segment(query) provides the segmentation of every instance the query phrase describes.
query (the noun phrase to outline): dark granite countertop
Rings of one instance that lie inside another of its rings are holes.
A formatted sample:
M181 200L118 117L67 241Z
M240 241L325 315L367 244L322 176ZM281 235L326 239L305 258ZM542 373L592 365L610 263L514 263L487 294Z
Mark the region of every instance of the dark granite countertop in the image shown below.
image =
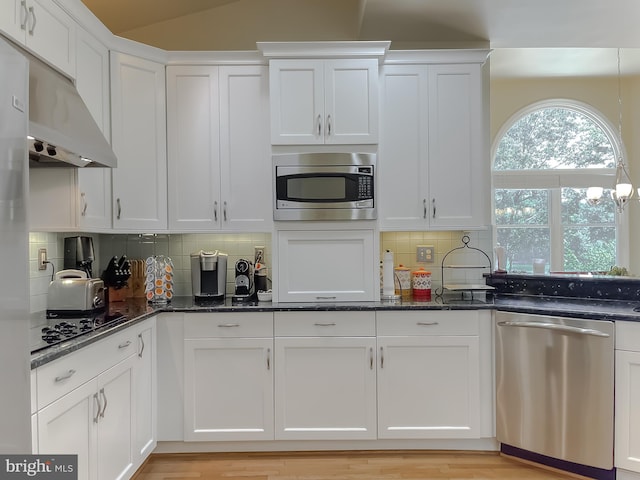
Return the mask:
M88 345L161 312L263 312L286 311L338 311L429 310L464 310L491 309L524 313L619 321L640 321L640 312L633 309L640 308L640 299L632 294L616 300L608 294L604 295L579 297L562 296L540 289L541 279L537 278L532 279L522 276L512 276L507 283L505 275L492 280L496 283L502 283L509 288L506 293L498 287L495 294L488 294L480 300L469 300L457 295L439 297L435 296L428 302L407 301L383 302L290 303L253 302L235 305L229 297L224 304L195 304L193 297L174 297L169 304L148 304L145 299L130 299L110 304L106 312L110 315L122 314L122 319L104 329L68 341L33 354L31 358L31 367L35 368ZM32 315L32 326L37 327L44 322L45 312ZM552 280L554 289L558 289L557 280ZM613 282L611 286L619 290L618 282ZM637 284L630 289L635 293ZM532 283L537 288L531 292ZM569 288L573 288L569 281Z

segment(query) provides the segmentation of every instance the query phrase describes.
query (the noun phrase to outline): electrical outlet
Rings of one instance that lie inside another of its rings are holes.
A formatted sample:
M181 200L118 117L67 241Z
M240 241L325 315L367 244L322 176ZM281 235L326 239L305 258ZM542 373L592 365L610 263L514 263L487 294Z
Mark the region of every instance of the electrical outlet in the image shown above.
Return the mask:
M254 246L254 263L259 263L257 262L265 263L265 247L263 246Z
M416 251L416 261L419 263L434 263L435 259L435 250L434 246L430 245L418 245Z
M46 248L40 248L38 251L38 270L46 270L47 266L47 252Z

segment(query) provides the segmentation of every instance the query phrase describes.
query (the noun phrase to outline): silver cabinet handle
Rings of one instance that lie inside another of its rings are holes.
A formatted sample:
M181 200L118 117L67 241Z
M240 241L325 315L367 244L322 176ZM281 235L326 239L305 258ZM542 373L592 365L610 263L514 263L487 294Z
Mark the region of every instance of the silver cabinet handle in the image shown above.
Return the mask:
M33 6L30 6L28 9L32 19L32 23L31 27L28 32L32 36L36 27L37 20Z
M315 326L324 327L336 326L336 324L335 322L327 323L322 323L316 322L318 323L314 323Z
M432 200L432 218L436 219L436 200L434 197Z
M76 373L76 370L72 369L71 368L68 372L62 375L55 377L54 381L57 383L61 382L68 379Z
M327 118L327 136L330 136L331 134L331 115L328 115Z
M214 201L214 221L217 222L218 220L218 215L217 211L218 203L217 201Z
M320 137L322 133L322 121L321 116L322 115L318 114L317 119L317 128L318 136Z
M20 22L22 30L26 30L26 27L28 19L29 11L27 8L26 4L26 0L22 0L21 3L21 10L22 8L21 17L21 22Z
M334 296L316 296L316 299L319 300L334 300L338 297Z
M145 344L144 339L142 333L139 333L138 335L139 341L140 339L141 348L138 354L138 357L141 358L143 357L143 353L145 349Z
M101 412L100 413L100 417L103 418L106 410L108 401L105 393L104 388L101 388L99 393L100 393L104 401Z
M88 205L86 200L86 196L85 192L81 192L80 197L81 197L82 207L81 216L86 216L86 213Z
M382 345L380 348L380 367L381 369L384 368L384 353Z
M116 199L117 207L117 220L120 220L121 218L121 202L120 198L118 198Z
M267 350L267 370L270 370L270 365L271 361L270 356L271 358L271 350L269 347Z
M123 349L129 347L131 345L131 341L127 340L127 341L122 343L118 345L118 349Z
M97 410L95 415L93 419L94 423L98 423L98 418L99 420L100 413L102 406L99 398L98 393L94 393L93 397L95 401L97 406Z
M498 322L497 325L503 327L516 327L535 328L546 329L556 331L563 333L571 333L609 338L611 336L604 332L598 330L551 323L543 322L512 321L505 321L503 322Z
M417 322L416 325L421 326L432 326L437 325L440 323L438 322Z
M426 219L427 217L427 210L426 199L423 199L423 218Z
M227 219L227 203L225 200L223 203L223 219L226 223Z
M373 370L374 359L373 356L373 347L370 347L370 370Z
M240 324L234 323L228 323L224 324L218 324L217 326L220 328L229 328L240 327Z

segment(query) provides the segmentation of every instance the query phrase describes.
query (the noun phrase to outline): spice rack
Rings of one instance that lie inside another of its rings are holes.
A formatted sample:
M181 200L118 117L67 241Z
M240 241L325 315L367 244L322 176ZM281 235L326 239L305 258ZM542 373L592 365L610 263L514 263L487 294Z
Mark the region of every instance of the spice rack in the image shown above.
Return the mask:
M468 270L473 269L481 269L491 272L492 263L490 258L485 252L478 248L469 246L470 238L468 235L464 235L461 240L464 245L452 249L446 253L442 260L441 267L442 288L435 290L436 296L441 297L445 292L460 292L463 298L465 292L470 293L472 300L474 292L485 292L495 287L484 284L454 283L446 281L445 271L460 269ZM474 261L478 257L478 263L460 264L447 263L447 259L455 258L456 254L467 251L472 252ZM450 257L451 253L455 255Z

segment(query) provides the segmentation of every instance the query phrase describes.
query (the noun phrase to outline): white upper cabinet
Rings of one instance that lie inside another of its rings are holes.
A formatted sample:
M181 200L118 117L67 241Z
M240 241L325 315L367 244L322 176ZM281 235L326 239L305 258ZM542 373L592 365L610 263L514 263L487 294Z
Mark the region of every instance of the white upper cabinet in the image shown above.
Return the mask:
M205 231L210 230L255 231L270 231L272 224L271 166L268 133L268 102L267 67L258 65L241 66L171 66L167 67L169 202L169 227L171 231Z
M75 53L75 42L76 28L74 20L51 0L4 0L0 6L0 31L4 33L69 76L75 77L76 58Z
M379 172L379 222L382 230L405 230L469 228L481 228L486 226L489 206L488 164L488 150L483 134L486 123L486 113L483 108L482 62L454 64L407 65L399 64L383 66L381 104L381 129L378 164Z
M111 52L112 145L118 160L118 167L112 170L113 194L113 228L134 231L167 231L167 192L165 70L164 65L135 56Z
M76 86L80 95L106 139L110 141L110 98L109 75L109 52L107 47L83 29L78 27L76 51L77 65ZM78 222L80 229L89 230L108 230L111 226L111 170L103 168L84 168L78 170L79 217Z
M271 137L271 143L275 145L298 144L374 144L378 142L378 63L376 59L344 59L324 60L320 59L300 60L275 59L270 61Z

